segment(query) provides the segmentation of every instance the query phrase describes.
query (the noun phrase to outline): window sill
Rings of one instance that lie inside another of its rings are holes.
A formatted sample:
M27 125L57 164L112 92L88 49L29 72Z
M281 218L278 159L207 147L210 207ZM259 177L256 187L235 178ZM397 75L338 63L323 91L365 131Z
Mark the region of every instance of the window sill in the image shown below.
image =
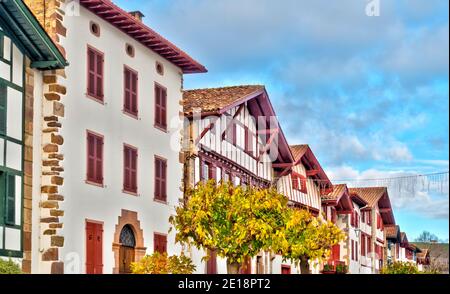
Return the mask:
M140 120L139 116L137 115L139 114L134 114L129 112L125 110L122 110L123 114L127 116L136 120Z
M165 133L168 133L167 127L164 127L154 124L154 128L156 128L156 129Z
M85 183L89 185L94 186L101 188L105 188L105 185L102 183L97 183L92 181L86 180L85 179Z
M87 93L85 94L86 98L87 98L96 102L102 105L105 105L104 98L105 97L98 97L91 95Z
M139 192L128 191L126 190L122 190L123 193L129 195L137 197L141 196L137 193Z
M166 201L161 200L154 198L153 201L160 204L164 205L168 205L170 204Z

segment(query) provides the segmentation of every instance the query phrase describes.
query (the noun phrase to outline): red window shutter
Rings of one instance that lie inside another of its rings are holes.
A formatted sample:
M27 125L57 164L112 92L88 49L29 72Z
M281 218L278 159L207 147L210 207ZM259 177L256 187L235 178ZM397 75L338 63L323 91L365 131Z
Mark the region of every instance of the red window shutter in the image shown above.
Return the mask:
M351 259L354 260L355 260L355 256L354 251L355 253L355 247L354 240L351 240L351 252L352 250L351 255Z
M332 259L335 261L339 261L340 259L340 245L338 244L336 245L334 245L332 249Z
M351 226L354 227L355 225L355 221L354 223L355 218L354 215L355 217L355 213L353 210L350 217L351 219Z
M167 161L160 158L155 158L155 199L162 201L166 201L167 199L166 187L167 177Z
M307 194L308 193L307 188L307 178L304 176L303 175L299 175L300 179L300 191L305 194Z
M299 181L298 176L294 173L291 174L292 186L293 190L299 190Z
M166 129L167 127L167 90L164 88L156 84L155 87L155 125L161 128Z
M355 244L355 260L358 261L359 257L358 251L359 249L359 242L356 241Z
M154 234L154 251L162 254L167 253L167 236L158 234Z
M210 165L209 168L209 179L213 180L217 180L216 173L216 167L212 165Z
M103 54L97 51L92 48L88 48L87 56L88 62L88 79L87 94L95 98L103 101L103 75L104 59Z
M371 225L372 223L372 215L370 209L368 212L367 210L368 218L367 216L368 221L368 225Z
M138 111L137 101L138 87L138 77L137 73L126 67L124 69L124 111L137 117Z
M137 193L137 150L127 146L125 146L124 149L124 190L130 192Z
M87 180L94 183L103 184L103 138L99 136L95 135L91 133L88 133L87 138L87 158Z

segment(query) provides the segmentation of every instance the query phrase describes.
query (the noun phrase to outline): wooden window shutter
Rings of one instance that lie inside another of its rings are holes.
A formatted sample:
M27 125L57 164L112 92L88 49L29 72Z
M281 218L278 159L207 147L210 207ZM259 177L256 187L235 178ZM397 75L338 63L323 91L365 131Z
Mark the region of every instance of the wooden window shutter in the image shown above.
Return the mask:
M300 189L302 193L306 194L308 193L307 186L307 178L305 176L301 175L299 176L300 178L300 187L301 185Z
M355 251L354 240L351 240L351 259L354 260L355 260L355 256L354 251Z
M156 200L165 201L167 201L167 161L159 158L155 158L155 195L154 195Z
M138 103L137 99L138 91L138 77L137 73L130 69L126 67L124 69L124 111L134 116L138 116L138 107L137 103Z
M95 155L96 161L96 167L95 165L96 170L95 175L96 173L96 182L99 183L103 183L103 144L104 146L103 138L97 136L96 139L96 157Z
M7 117L6 113L7 91L7 86L0 84L0 134L6 135L6 129Z
M292 186L293 190L299 190L299 180L298 176L294 173L291 174Z
M88 95L100 100L103 101L104 95L103 89L104 79L104 58L103 54L91 48L88 48L88 85L87 89Z
M167 90L164 88L156 84L155 87L155 125L160 128L165 129L163 130L167 129Z
M356 241L355 244L355 260L358 261L359 259L359 252L358 254L359 246L359 242Z
M209 179L217 181L217 175L216 177L217 172L216 167L212 165L210 165L209 168Z
M124 190L128 192L137 193L137 155L138 157L137 150L136 150L130 147L126 146L124 148Z
M154 234L154 252L157 252L161 254L167 253L167 236L158 234Z
M6 209L6 213L5 222L10 225L14 225L16 224L15 220L16 212L16 202L15 204L16 197L16 193L15 176L13 175L7 175L7 186Z

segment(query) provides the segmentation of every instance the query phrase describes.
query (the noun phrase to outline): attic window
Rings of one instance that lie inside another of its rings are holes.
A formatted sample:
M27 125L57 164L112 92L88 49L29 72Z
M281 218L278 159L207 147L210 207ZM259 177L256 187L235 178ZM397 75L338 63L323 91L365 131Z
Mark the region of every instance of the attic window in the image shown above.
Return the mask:
M100 36L100 26L96 23L92 21L90 23L90 30L92 34L98 37Z
M162 63L158 62L156 62L156 70L158 74L163 75L164 75L164 65L163 67Z
M135 51L134 46L130 45L131 44L126 44L126 52L130 57L134 57L135 55Z

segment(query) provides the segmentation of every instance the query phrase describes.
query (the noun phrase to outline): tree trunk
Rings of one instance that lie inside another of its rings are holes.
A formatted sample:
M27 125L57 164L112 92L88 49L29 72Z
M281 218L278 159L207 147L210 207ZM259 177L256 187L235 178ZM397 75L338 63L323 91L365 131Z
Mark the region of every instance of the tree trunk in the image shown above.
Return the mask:
M227 270L228 274L239 274L240 270L240 266L241 266L240 264L235 262L236 263L229 263L227 260Z
M309 260L306 258L302 258L300 264L301 275L302 274L311 274L310 266L309 264Z

